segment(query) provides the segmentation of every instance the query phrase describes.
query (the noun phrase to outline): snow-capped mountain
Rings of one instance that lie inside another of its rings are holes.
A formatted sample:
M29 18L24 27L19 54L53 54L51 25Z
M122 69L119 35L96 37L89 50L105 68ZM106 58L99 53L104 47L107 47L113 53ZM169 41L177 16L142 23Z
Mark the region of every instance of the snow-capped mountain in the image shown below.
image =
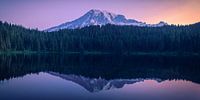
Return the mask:
M122 88L127 84L132 84L146 80L144 79L116 79L108 80L100 78L93 78L93 79L82 76L73 75L69 75L61 74L54 72L47 72L50 74L54 76L56 76L66 80L71 81L77 84L78 84L83 87L90 92L97 92L113 89ZM155 80L158 82L162 82L162 80L158 79Z
M64 23L60 25L50 28L45 31L47 31L51 32L52 31L57 31L63 29L71 29L82 28L86 26L95 25L100 25L100 26L108 24L121 25L129 25L138 26L145 27L143 26L154 27L160 27L165 25L169 25L167 23L163 22L161 22L157 24L147 24L143 22L138 21L133 19L127 19L124 15L116 14L105 11L98 10L94 9L91 10L81 17L73 21Z

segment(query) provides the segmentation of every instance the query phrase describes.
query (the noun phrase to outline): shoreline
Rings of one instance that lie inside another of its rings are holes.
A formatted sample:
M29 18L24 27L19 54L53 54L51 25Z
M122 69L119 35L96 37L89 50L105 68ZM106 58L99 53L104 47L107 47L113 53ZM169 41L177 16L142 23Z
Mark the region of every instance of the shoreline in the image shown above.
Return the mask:
M0 55L12 55L21 54L26 55L41 54L67 54L65 55L70 54L74 54L89 55L128 55L143 56L147 55L148 57L148 55L151 56L200 56L200 53L184 52L128 52L118 53L108 52L92 51L76 52L71 51L63 52L55 52L49 51L51 52L43 51L0 51Z

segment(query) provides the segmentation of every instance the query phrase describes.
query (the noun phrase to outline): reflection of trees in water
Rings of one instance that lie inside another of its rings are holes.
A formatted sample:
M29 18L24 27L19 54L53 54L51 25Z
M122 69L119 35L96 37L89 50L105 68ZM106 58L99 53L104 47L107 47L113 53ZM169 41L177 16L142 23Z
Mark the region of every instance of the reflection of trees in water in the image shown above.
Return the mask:
M73 74L80 75L88 77L95 78L101 77L106 79L129 78L149 78L172 79L184 79L199 83L200 83L200 77L199 73L200 69L200 57L194 56L175 57L159 56L130 56L108 55L77 55L73 54L69 55L57 54L25 55L0 55L0 80L9 79L13 77L17 77L25 75L31 73L37 73L43 71L49 71L58 72L64 74Z

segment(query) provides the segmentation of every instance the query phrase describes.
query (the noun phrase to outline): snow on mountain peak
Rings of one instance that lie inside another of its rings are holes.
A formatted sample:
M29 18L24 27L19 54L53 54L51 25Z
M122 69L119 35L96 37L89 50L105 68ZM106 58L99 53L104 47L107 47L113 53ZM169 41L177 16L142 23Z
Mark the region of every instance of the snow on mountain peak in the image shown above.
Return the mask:
M147 23L137 21L133 19L128 19L123 15L113 13L103 10L102 10L93 9L89 11L85 14L79 18L73 21L64 23L60 25L50 28L45 31L47 31L51 32L52 31L57 31L63 29L71 29L82 28L87 26L96 25L100 25L100 26L108 24L121 25L128 25L139 26L144 27L142 26L155 27L160 27L168 24L164 22L161 22L157 24L145 24Z
M104 10L100 11L102 10L93 9L91 10L87 13L91 13L93 15L97 16L97 17L102 14L105 16L103 17L109 18L107 19L112 18L113 18L117 16L116 14L109 12L105 11L107 10Z

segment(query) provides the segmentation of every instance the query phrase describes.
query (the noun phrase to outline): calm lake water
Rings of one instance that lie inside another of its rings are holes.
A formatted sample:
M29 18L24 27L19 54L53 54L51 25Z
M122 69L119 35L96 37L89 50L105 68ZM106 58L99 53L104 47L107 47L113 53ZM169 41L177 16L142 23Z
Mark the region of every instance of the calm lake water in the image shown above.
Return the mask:
M158 100L200 100L200 57L196 56L161 56L155 55L151 56L143 55L137 55L131 56L123 55L91 55L69 54L43 54L25 55L19 54L17 55L0 55L0 100L94 100Z

